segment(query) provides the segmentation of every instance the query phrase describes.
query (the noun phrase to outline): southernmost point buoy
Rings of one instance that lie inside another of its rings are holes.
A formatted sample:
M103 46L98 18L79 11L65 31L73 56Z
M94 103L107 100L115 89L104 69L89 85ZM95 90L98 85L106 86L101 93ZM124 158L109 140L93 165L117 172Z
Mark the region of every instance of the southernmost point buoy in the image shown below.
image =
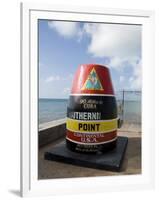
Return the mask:
M101 65L95 64L84 64L79 66L75 74L74 78L71 92L67 109L67 115L66 130L67 128L66 137L66 144L68 149L79 152L88 153L105 152L116 147L117 135L117 106L113 88L109 70L107 67Z

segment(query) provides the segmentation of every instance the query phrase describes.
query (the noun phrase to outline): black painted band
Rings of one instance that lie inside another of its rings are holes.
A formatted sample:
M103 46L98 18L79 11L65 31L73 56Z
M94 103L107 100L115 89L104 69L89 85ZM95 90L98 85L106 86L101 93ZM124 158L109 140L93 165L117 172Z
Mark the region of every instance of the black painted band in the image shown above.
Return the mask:
M111 96L70 96L67 109L67 117L77 119L73 117L79 115L74 115L74 112L77 112L82 115L82 114L89 113L100 113L98 114L100 115L96 114L101 117L96 120L104 120L117 118L117 106L115 97Z

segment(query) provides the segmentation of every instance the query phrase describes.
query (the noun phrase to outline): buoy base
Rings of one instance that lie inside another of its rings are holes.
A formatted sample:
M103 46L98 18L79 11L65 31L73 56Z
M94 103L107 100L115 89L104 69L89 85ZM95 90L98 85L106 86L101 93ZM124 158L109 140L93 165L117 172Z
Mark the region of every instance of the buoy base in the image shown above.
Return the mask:
M99 169L114 171L120 171L122 168L122 164L126 150L128 141L128 138L126 137L118 137L117 139L117 143L116 148L115 148L111 151L109 151L106 153L93 154L79 153L71 151L66 147L66 145L65 141L63 141L51 149L46 152L45 151L44 158L47 160L56 161L64 163L66 163L79 166L92 168Z
M83 145L72 142L66 139L66 145L68 149L74 152L77 152L86 154L90 154L105 153L116 148L117 140L117 139L111 142L103 144L97 145Z

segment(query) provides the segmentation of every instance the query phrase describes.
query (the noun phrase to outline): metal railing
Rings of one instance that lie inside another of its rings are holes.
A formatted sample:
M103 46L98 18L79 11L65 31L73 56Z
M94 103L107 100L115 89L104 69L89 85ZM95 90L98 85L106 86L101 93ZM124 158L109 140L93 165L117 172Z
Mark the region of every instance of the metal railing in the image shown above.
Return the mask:
M127 123L135 123L140 124L141 122L141 103L142 93L141 91L133 90L121 90L123 91L118 91L115 93L116 95L118 111L119 122L118 126L121 127L124 122Z

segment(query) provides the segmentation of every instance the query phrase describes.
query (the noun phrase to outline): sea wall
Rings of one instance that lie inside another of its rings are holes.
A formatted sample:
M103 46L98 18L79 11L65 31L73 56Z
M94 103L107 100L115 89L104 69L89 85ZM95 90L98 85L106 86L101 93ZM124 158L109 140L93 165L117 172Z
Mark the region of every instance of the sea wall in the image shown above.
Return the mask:
M39 142L39 147L41 147L52 142L65 136L66 132L66 119L67 118L53 121L46 123L40 124L39 127L39 131L38 138L39 140L38 144Z

